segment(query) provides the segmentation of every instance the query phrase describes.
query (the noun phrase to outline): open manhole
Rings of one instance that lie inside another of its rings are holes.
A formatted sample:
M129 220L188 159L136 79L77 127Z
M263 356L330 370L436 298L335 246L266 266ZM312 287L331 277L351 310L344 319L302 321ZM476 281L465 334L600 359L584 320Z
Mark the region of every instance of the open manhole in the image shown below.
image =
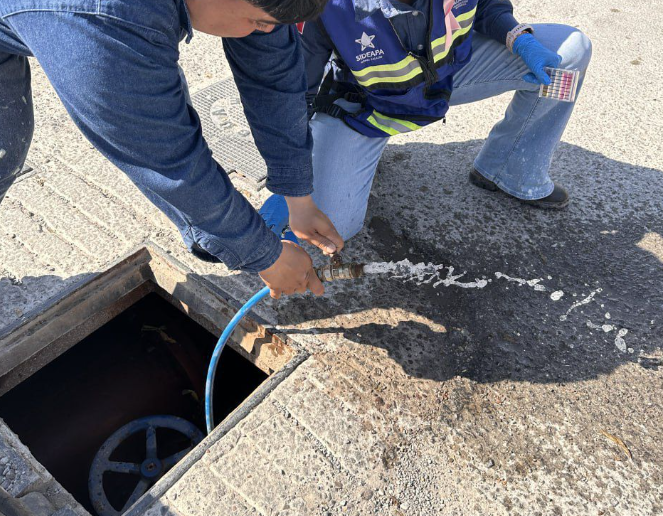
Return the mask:
M182 266L151 248L144 248L115 266L69 292L0 337L0 416L34 456L73 497L93 515L110 516L123 513L162 477L174 474L173 466L201 441L205 432L204 395L207 367L218 336L238 307L206 280L186 272ZM290 362L294 353L281 337L256 319L245 318L221 356L215 387L214 413L217 424L231 414L238 415L250 402L257 403L269 377Z

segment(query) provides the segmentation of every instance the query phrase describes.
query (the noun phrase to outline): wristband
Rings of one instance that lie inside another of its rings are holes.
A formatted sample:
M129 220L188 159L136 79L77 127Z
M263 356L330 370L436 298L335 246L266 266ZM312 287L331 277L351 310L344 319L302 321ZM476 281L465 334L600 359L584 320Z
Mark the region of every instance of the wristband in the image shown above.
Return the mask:
M534 32L533 28L527 24L519 24L507 33L506 42L507 49L511 52L513 52L513 44L516 38L525 32L532 33Z

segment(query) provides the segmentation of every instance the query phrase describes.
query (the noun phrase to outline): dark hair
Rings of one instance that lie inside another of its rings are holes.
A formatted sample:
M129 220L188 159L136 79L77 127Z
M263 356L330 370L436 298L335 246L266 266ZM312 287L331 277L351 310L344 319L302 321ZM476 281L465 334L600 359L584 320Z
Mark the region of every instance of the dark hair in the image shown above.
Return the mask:
M261 9L274 18L283 24L291 24L311 20L319 16L325 7L327 0L246 0L252 5Z

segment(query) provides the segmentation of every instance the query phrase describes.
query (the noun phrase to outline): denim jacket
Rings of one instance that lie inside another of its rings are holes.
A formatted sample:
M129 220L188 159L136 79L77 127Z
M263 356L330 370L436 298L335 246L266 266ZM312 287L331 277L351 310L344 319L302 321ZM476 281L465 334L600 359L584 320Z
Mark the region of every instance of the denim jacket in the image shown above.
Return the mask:
M199 117L187 102L178 68L178 45L184 37L188 43L193 32L184 0L0 0L0 64L4 55L34 56L43 68L77 126L100 152L129 176L141 191L176 224L189 248L204 258L223 261L229 268L257 272L271 266L281 254L281 244L244 197L235 190L223 168L215 161L203 137ZM278 26L270 33L254 33L245 38L223 39L223 47L234 76L257 147L268 165L267 188L275 193L300 197L312 193L311 136L307 121L305 100L306 80L300 39L292 26ZM0 167L0 183L4 172Z

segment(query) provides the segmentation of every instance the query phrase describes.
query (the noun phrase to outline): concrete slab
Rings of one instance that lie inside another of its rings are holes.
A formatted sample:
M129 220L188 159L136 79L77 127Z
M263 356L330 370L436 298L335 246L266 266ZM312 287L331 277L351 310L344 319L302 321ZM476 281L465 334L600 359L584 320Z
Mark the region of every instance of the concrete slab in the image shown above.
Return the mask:
M0 443L0 485L10 496L17 497L22 495L36 483L40 481L40 475L33 468L29 462L23 455L20 449L13 448L8 442L3 439Z
M54 512L54 508L53 506L44 495L38 492L30 492L19 499L25 509L26 513L35 516L51 516Z
M330 286L324 298L296 297L259 306L259 313L313 355L217 441L161 497L142 504L148 515L247 514L313 515L610 514L649 515L663 513L662 347L663 214L663 108L658 81L661 50L656 28L663 27L663 15L653 0L634 5L515 1L518 18L530 22L560 21L580 27L594 42L594 59L576 110L553 163L552 176L572 192L572 204L562 213L537 212L499 195L473 189L465 176L488 131L500 118L509 100L508 95L453 109L445 126L438 125L391 140L381 164L364 230L347 245L346 257L363 261L411 260L443 264L448 287L377 277ZM38 66L34 67L37 131L29 160L36 170L14 186L0 210L0 328L9 325L78 278L101 270L146 238L240 300L245 300L261 285L258 279L199 261L186 252L173 226L118 172L87 144L73 127ZM199 34L181 50L192 94L230 76L218 40ZM461 288L457 283L487 280L483 288ZM242 185L255 206L265 198Z
M187 516L201 515L220 515L231 514L239 516L255 516L259 514L216 477L210 473L209 469L199 463L191 468L176 486L167 494L166 499L180 513Z

